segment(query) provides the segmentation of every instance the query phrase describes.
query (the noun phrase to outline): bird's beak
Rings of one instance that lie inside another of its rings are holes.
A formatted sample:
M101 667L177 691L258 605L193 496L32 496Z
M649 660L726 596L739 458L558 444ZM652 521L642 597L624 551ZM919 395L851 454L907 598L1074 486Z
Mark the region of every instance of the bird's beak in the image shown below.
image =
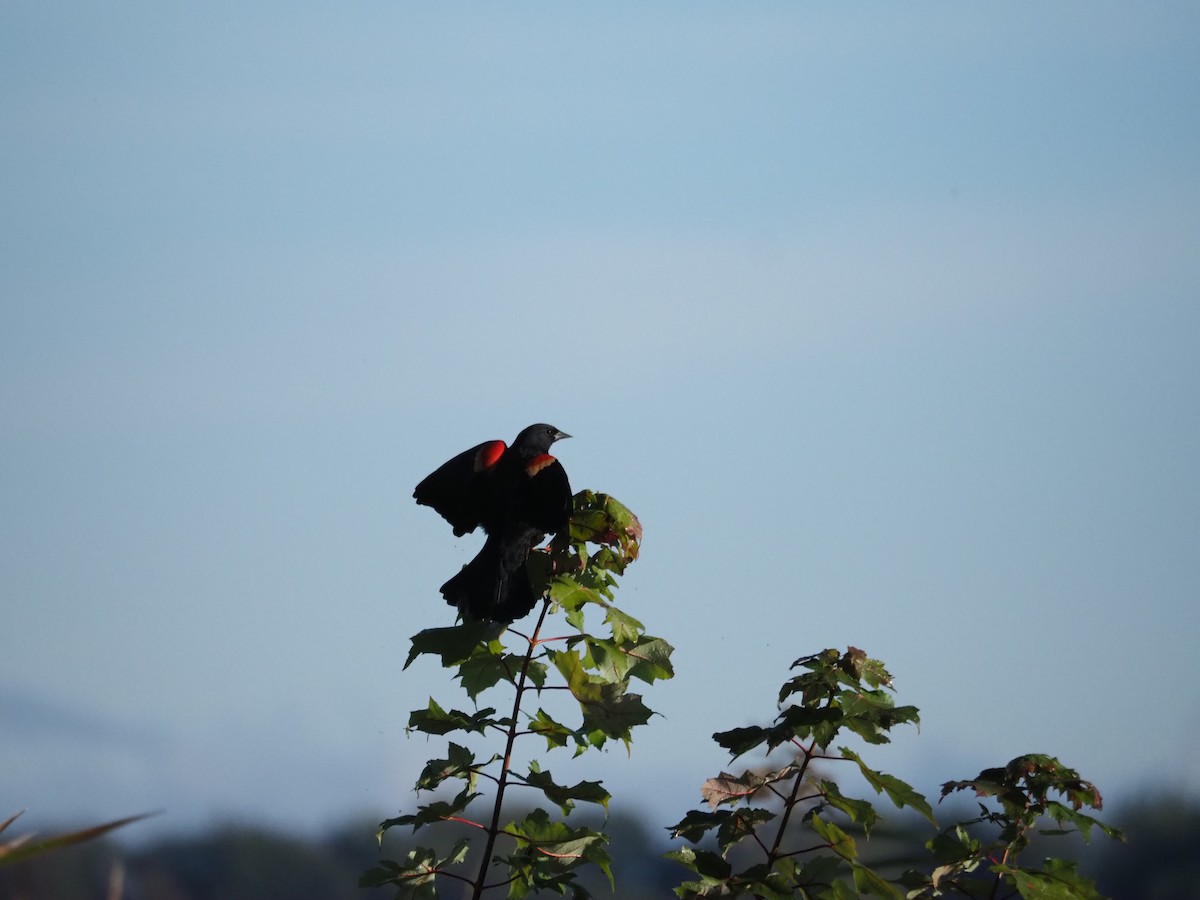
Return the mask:
M561 431L556 431L555 438L556 441L562 439L571 438L571 435Z

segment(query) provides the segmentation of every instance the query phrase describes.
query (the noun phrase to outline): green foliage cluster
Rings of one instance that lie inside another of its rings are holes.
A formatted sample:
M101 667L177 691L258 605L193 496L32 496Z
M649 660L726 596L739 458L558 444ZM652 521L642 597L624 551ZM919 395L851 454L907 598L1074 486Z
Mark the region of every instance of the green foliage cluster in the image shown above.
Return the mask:
M436 656L444 667L457 669L456 677L477 708L470 712L444 706L431 697L426 707L411 712L408 729L430 735L497 735L503 751L480 755L463 743L450 741L445 758L429 760L414 786L417 792L432 791L451 781L461 785L454 797L419 806L417 811L383 821L379 839L392 827L411 826L414 831L442 822L457 822L478 830L484 842L476 871L466 871L470 838L461 839L446 853L417 845L401 860L385 860L362 876L363 886L395 885L401 896L432 898L439 878L465 883L476 898L490 888L504 888L510 898L521 898L542 890L584 898L589 894L576 878L580 867L590 863L612 878L605 833L568 824L539 805L519 819L503 820L504 802L509 787L533 788L565 817L580 802L607 808L609 795L599 781L560 784L533 758L524 771L515 764L514 748L522 738L544 743L545 751L571 747L575 757L617 740L629 746L634 728L646 724L654 714L630 688L632 678L648 683L672 677L669 644L645 633L644 625L612 604L616 580L638 555L642 527L634 515L610 496L585 491L575 496L570 530L530 559L531 578L544 597L532 631L476 622L426 630L414 636L406 667L423 654ZM494 706L479 707L480 698L503 686L512 692L511 710L505 715ZM547 638L542 632L550 609L560 610L573 633ZM490 786L490 811L478 818L472 815L485 785ZM542 701L552 695L565 696L572 719ZM593 634L587 622L599 617L601 633ZM511 636L515 651L503 642Z
M700 791L709 809L690 811L668 831L688 844L667 854L692 873L674 892L685 900L716 897L844 899L864 894L912 900L950 895L996 900L1018 896L1032 900L1091 900L1100 896L1070 861L1049 858L1030 866L1021 858L1033 835L1091 834L1093 827L1118 840L1122 833L1082 811L1102 808L1099 790L1050 756L1030 754L968 780L946 782L941 798L969 789L981 799L978 816L939 830L931 803L909 784L870 765L849 744L886 745L894 728L919 722L917 708L894 704L892 678L881 662L852 647L845 652L829 649L797 660L779 692L772 725L738 727L712 736L734 758L760 753L761 765L709 778ZM633 730L654 715L629 684L671 678L671 647L613 604L617 577L637 558L642 529L635 516L611 497L586 491L576 496L570 531L533 556L530 568L544 598L531 633L480 622L427 630L414 636L406 667L422 655L434 655L455 674L475 709L447 708L433 699L410 715L409 730L431 735L495 736L502 749L482 752L451 740L444 756L429 760L414 786L419 794L457 782L457 793L382 822L378 838L395 826L427 827L452 822L477 830L484 845L470 868L471 839L464 837L444 852L416 845L402 860L385 860L362 876L363 886L395 886L399 897L435 898L439 880L459 882L474 899L493 889L517 899L545 891L580 898L591 896L575 876L588 863L614 881L606 834L565 821L577 802L607 808L610 796L599 781L559 782L533 758L525 769L515 765L514 746L524 738L545 742L545 751L570 748L576 757L615 740L630 745ZM902 870L870 861L863 846L882 819L870 801L848 796L825 770L843 764L897 808L916 811L935 833L923 846L928 855ZM543 805L506 822L502 814L509 787L530 788L562 815L557 819ZM567 636L545 637L543 629L551 611L561 612L572 631ZM480 701L502 686L513 694L507 715ZM542 705L553 692L570 699L568 716ZM599 618L598 635L588 624Z
M701 793L712 811L690 811L670 832L695 844L711 833L716 835L717 851L685 847L669 854L698 876L675 890L681 899L751 896L773 900L796 897L835 900L867 894L899 900L956 895L978 898L1024 897L1028 900L1081 900L1100 897L1093 883L1079 875L1073 862L1049 858L1040 865L1022 865L1019 858L1034 833L1055 837L1078 831L1087 840L1094 826L1110 837L1122 839L1122 833L1082 812L1082 808L1101 809L1099 790L1052 757L1034 754L1016 758L1004 767L984 770L977 778L943 784L941 798L965 789L997 802L999 810L980 803L980 815L940 831L924 845L933 858L932 869L911 867L892 879L866 860L852 833L868 838L881 818L868 800L850 798L813 763L851 763L870 787L898 808L910 807L936 827L937 822L928 800L900 779L872 768L848 745L829 750L839 736L850 735L869 745L886 744L894 726L919 723L917 708L893 705L891 677L881 662L852 647L843 653L831 649L797 660L792 667L806 670L784 683L777 698L781 709L770 727L743 727L715 734L713 739L736 758L756 750L791 749L783 764L708 779ZM731 848L744 843L758 849L740 869L729 862ZM991 825L993 834L981 838L971 829ZM788 830L798 812L800 827ZM1056 828L1038 827L1047 818Z
M919 721L915 707L896 707L886 689L892 681L882 664L853 647L842 655L833 649L795 661L793 667L807 670L782 685L778 698L781 709L771 727L741 727L714 735L714 740L736 758L761 748L769 753L784 745L794 750L784 763L764 771L746 770L740 775L724 773L705 782L701 794L713 811L692 811L671 829L672 835L696 843L711 831L716 833L719 852L686 847L671 854L699 877L676 890L681 898L748 895L766 897L855 896L855 889L893 897L894 888L860 858L854 838L835 821L834 812L869 836L879 817L870 802L845 797L835 782L817 775L813 763L826 760L851 761L877 793L885 793L897 807L910 806L933 823L931 806L918 792L897 778L872 769L848 746L830 754L829 747L844 730L871 744L887 743L891 727ZM762 851L759 859L737 872L726 858L731 847L748 839ZM803 836L799 849L784 841L796 812L811 835ZM854 889L835 877L841 869L849 869ZM781 813L754 801L758 798L781 805Z

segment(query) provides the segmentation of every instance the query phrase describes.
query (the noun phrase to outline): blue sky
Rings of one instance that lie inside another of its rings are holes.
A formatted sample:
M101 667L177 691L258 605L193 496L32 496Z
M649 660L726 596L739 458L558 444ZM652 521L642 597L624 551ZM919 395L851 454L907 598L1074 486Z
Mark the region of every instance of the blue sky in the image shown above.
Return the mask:
M403 736L408 709L457 695L437 668L400 669L411 633L451 621L436 589L477 547L410 500L412 485L452 453L544 419L577 436L558 451L575 485L611 492L641 516L647 538L619 600L676 649L677 679L645 692L659 717L633 746L577 767L671 824L698 801L698 784L726 764L710 732L771 717L774 693L795 657L851 643L886 661L924 724L870 759L924 789L1029 751L1054 753L1118 798L1150 785L1199 789L1200 673L1194 660L1200 568L1200 262L1200 12L1186 3L1021 5L603 4L124 5L120 6L8 4L0 13L0 603L0 811L29 807L31 816L99 818L165 808L153 828L179 829L233 815L315 829L355 810L395 813L434 747Z

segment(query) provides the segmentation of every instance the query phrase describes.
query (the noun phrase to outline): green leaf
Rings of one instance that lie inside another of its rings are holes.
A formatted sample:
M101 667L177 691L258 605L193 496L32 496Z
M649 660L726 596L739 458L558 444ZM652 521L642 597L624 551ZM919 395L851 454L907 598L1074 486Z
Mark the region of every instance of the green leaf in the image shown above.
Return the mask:
M796 870L792 879L796 885L808 888L812 888L833 883L835 875L842 870L844 863L839 857L828 855L809 856Z
M438 801L419 807L417 813L390 818L382 822L376 836L381 840L384 833L392 827L411 825L414 832L425 825L459 816L479 795L465 788L451 801Z
M981 841L973 836L960 824L951 829L947 829L935 836L926 843L927 848L939 862L947 864L958 864L981 858Z
M611 545L619 549L622 562L630 562L637 558L639 545L642 537L642 527L636 516L625 506L610 496L582 490L574 498L574 508L570 525L570 537L572 541Z
M519 777L527 784L541 790L549 800L559 806L565 816L573 809L575 801L593 803L601 806L607 810L608 801L612 798L599 781L581 781L570 787L559 785L554 782L549 772L531 769L528 775Z
M814 814L811 818L810 823L815 833L829 844L834 853L848 861L854 861L858 855L854 840L834 823L825 821L820 815Z
M359 887L379 887L393 885L399 889L398 896L423 900L433 900L437 897L436 888L436 876L449 867L460 864L465 860L469 846L469 840L463 839L456 843L446 856L439 858L433 849L418 847L410 851L402 864L387 860L381 861L379 865L365 873L359 880Z
M840 728L843 718L843 711L836 707L827 707L787 706L779 713L768 741L768 748L772 749L790 740L812 738L822 750L830 744Z
M704 878L716 881L723 881L732 875L732 867L723 857L710 851L700 850L684 847L679 850L669 852L666 856L684 865Z
M937 822L928 801L918 792L905 782L893 776L874 770L867 766L857 754L845 747L840 747L839 750L843 758L854 761L865 779L879 793L885 793L897 808L911 807L936 826Z
M588 677L578 652L574 650L547 651L547 656L563 676L570 691L580 705L583 716L583 722L580 729L594 746L602 746L607 738L617 738L628 744L631 739L631 728L647 723L653 713L643 704L640 695L625 693L625 684L597 682Z
M720 746L728 751L735 758L748 752L766 742L769 736L767 729L757 726L735 728L722 732L714 733L712 738Z
M518 841L518 849L505 860L514 871L523 873L536 887L549 887L556 883L562 884L562 872L585 863L593 864L600 868L612 883L611 860L605 848L607 837L601 833L587 828L574 828L562 822L552 821L546 811L540 808L532 810L522 821L509 824L503 831Z
M602 746L606 739L618 739L628 746L632 739L632 729L647 723L654 713L644 703L640 695L625 692L623 684L610 685L600 685L586 696L577 696L585 711L581 728L587 735L593 746Z
M682 838L693 843L698 843L708 831L718 828L730 818L733 812L726 810L721 810L713 812L706 812L698 810L690 810L683 819L668 829L673 838Z
M498 683L504 676L503 661L504 657L500 652L495 653L475 654L459 664L458 677L469 697L474 701L479 694Z
M597 591L581 584L573 577L561 575L555 578L551 585L550 596L568 615L568 619L574 627L583 630L582 609L589 604L594 604L607 608L609 604ZM572 619L572 614L576 614L576 619Z
M800 658L793 662L790 668L794 669L803 667L810 671L790 680L782 686L777 702L782 705L789 697L798 692L803 694L803 703L807 705L814 699L808 692L818 688L823 689L827 695L832 693L832 688L837 682L836 668L840 657L839 650L827 649L819 653Z
M840 668L855 684L864 682L871 687L890 687L892 683L892 678L881 661L871 658L863 651L854 647L849 647L839 663Z
M638 620L615 607L610 605L607 609L604 621L611 626L613 641L619 644L633 644L638 642L644 631L644 625Z
M592 663L589 667L604 681L613 682L625 681L632 677L637 677L648 683L661 679L668 679L674 676L670 658L673 648L663 640L646 636L634 642L622 643L585 636L588 653L584 661Z
M842 812L853 822L862 826L865 834L869 837L872 828L878 820L878 816L870 802L845 797L834 782L822 779L819 783L825 804Z
M486 648L495 642L506 626L500 624L481 622L465 622L454 626L426 629L413 636L411 649L403 668L407 669L418 656L428 654L439 656L443 667L457 666L473 654L481 644ZM498 650L500 645L496 643L493 649Z
M840 692L838 699L845 717L845 725L869 743L882 744L889 742L888 732L899 725L908 723L919 724L918 710L911 706L895 707L890 695L881 690L853 690Z
M1025 900L1103 900L1093 882L1077 873L1075 863L1056 859L1047 859L1043 870L1029 869L1001 864L993 867L993 871L1005 877L1006 881L1016 889Z
M415 786L416 791L430 791L445 781L455 777L466 780L468 790L474 790L480 769L501 757L495 754L488 760L481 763L476 760L471 750L450 741L447 759L430 759L422 772Z
M753 865L737 873L728 883L731 895L742 896L749 895L766 900L793 900L795 892L792 882L795 872L795 866L789 858L777 860L773 869L765 863Z
M860 894L856 888L839 879L831 882L829 891L818 895L824 900L859 900Z
M630 669L635 661L620 647L610 641L585 636L584 640L587 650L586 654L581 658L584 668L594 673L597 679L611 683L616 683L628 680Z
M501 680L514 685L518 682L522 668L525 667L527 681L540 689L544 686L547 675L547 667L538 660L528 659L524 654L504 653L480 653L475 654L460 664L458 677L471 699L475 700L481 692L493 686Z
M443 735L459 730L482 734L490 727L499 723L490 717L497 711L493 708L487 708L470 714L457 710L446 711L431 697L428 706L425 710L415 710L411 712L407 729L433 735Z
M529 726L529 731L546 739L548 750L557 747L565 747L572 739L578 744L583 743L582 737L576 732L552 718L544 709L539 708L531 720Z
M776 818L776 814L768 810L760 808L735 809L730 816L719 826L717 836L719 848L722 854L726 854L733 845L754 834L757 827Z
M853 877L855 885L860 895L867 894L899 900L903 900L905 894L875 871L867 866L856 864L853 868Z
M1056 801L1048 801L1045 805L1045 814L1060 824L1069 823L1081 834L1085 842L1090 841L1092 827L1097 827L1109 838L1124 841L1125 837L1123 832L1119 829L1105 824L1090 816L1071 809Z
M649 684L657 680L668 680L674 677L674 670L670 659L674 648L668 643L660 638L644 636L632 647L624 650L634 662L629 671L629 675Z

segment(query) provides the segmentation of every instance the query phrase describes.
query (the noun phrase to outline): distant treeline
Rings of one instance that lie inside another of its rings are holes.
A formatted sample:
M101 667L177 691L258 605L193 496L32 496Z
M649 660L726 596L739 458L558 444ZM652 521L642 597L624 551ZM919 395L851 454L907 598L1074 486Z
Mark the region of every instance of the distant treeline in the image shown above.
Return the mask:
M102 840L69 848L35 860L0 868L0 900L338 900L374 900L393 897L395 891L359 889L358 879L379 857L374 840L377 821L364 821L338 828L321 839L309 839L250 825L229 825L191 836L166 838L133 849L116 840ZM1200 802L1160 795L1147 798L1105 817L1127 831L1127 846L1101 840L1072 854L1105 895L1120 900L1183 900L1200 897L1200 854L1195 851L1195 836L1200 833ZM614 816L603 827L610 834L617 896L629 900L666 900L688 873L660 855L669 848L665 831L637 819ZM914 849L929 837L929 827L916 820L871 840L878 850L901 865L908 856L921 857ZM606 880L588 884L597 897L612 896ZM454 897L450 884L441 894L447 900Z

